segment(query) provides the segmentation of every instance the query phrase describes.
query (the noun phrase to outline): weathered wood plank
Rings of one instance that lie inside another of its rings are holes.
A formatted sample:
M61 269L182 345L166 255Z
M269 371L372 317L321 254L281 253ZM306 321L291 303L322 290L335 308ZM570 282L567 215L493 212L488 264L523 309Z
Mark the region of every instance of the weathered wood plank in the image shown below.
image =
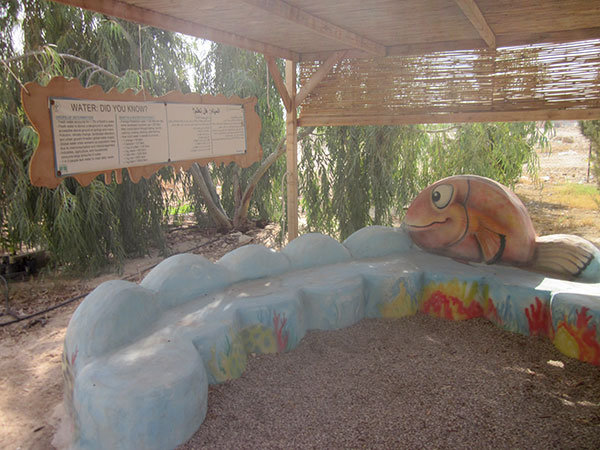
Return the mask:
M496 48L496 37L479 8L475 0L455 0L458 5L480 35L490 48Z
M57 2L79 7L134 22L144 24L171 31L183 33L192 36L226 44L253 51L295 61L299 60L299 54L284 48L225 31L212 27L184 20L117 0L104 0L100 1L90 0L54 0Z
M307 28L312 31L324 37L333 39L346 45L351 48L357 48L378 56L386 56L386 50L385 46L319 18L280 0L243 0L243 1L277 16L284 19Z

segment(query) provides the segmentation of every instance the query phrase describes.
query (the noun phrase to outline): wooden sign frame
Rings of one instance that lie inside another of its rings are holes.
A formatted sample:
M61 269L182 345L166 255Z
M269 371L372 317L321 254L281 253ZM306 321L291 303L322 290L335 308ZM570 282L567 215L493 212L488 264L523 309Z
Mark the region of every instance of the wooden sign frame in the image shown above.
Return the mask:
M175 91L170 92L163 96L154 97L143 91L136 93L132 90L121 92L114 88L106 92L97 85L85 89L77 79L67 79L63 77L55 77L45 87L33 82L27 83L21 92L22 103L26 114L39 136L39 143L33 154L29 169L30 179L33 185L51 188L57 187L65 177L56 175L54 142L50 108L50 98L71 98L85 100L96 100L133 102L160 102L213 105L242 105L244 113L246 138L246 153L237 155L231 155L130 167L115 167L110 169L67 175L76 179L81 185L86 186L99 175L104 174L106 184L111 182L113 172L118 183L122 182L122 169L126 168L132 181L137 182L143 177L147 178L163 167L169 165L177 169L188 170L195 161L202 166L210 162L227 164L233 162L242 167L248 167L262 158L262 149L259 142L261 122L255 108L257 101L256 97L247 98L204 95L195 93L185 94Z

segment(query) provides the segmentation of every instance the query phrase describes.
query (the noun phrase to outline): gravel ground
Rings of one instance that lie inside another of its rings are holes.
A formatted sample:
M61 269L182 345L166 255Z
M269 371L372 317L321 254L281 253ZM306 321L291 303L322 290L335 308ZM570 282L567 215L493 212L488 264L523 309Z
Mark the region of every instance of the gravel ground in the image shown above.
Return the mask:
M600 368L568 358L558 352L547 339L521 336L503 330L483 319L454 322L419 314L399 320L365 320L341 331L310 331L295 350L284 354L262 355L249 359L247 370L239 379L209 388L207 418L193 438L179 449L208 449L401 448L579 449L600 447Z

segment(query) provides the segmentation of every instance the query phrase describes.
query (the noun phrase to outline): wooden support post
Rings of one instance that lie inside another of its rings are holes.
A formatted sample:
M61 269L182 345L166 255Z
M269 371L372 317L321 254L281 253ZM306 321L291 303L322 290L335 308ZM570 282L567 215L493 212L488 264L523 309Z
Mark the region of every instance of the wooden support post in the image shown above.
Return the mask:
M286 140L287 194L288 234L288 242L290 242L298 236L298 181L297 158L297 109L295 100L296 92L296 63L290 60L286 60L285 77L286 88L292 101L292 108L286 115Z

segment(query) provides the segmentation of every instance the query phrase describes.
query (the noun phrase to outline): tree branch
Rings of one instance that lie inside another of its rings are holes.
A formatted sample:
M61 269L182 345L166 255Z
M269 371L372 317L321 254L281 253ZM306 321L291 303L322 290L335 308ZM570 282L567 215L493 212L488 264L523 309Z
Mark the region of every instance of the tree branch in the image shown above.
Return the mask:
M249 205L254 190L262 177L277 159L285 153L286 149L286 139L284 136L280 141L275 151L266 157L258 168L252 175L249 180L245 190L242 196L241 202L235 213L234 220L234 225L238 226L247 221ZM300 141L312 133L315 127L307 127L298 133L297 140Z
M462 126L458 125L457 125L442 129L426 129L424 130L425 132L430 134L437 133L445 133L454 130L458 129Z
M91 62L79 57L73 55L62 53L55 53L60 57L66 60L70 60L86 65L91 68L95 70L95 72L99 72L105 75L118 80L120 77L105 69ZM38 50L24 53L24 54L11 57L2 60L2 63L6 64L28 58L47 54L47 50Z

